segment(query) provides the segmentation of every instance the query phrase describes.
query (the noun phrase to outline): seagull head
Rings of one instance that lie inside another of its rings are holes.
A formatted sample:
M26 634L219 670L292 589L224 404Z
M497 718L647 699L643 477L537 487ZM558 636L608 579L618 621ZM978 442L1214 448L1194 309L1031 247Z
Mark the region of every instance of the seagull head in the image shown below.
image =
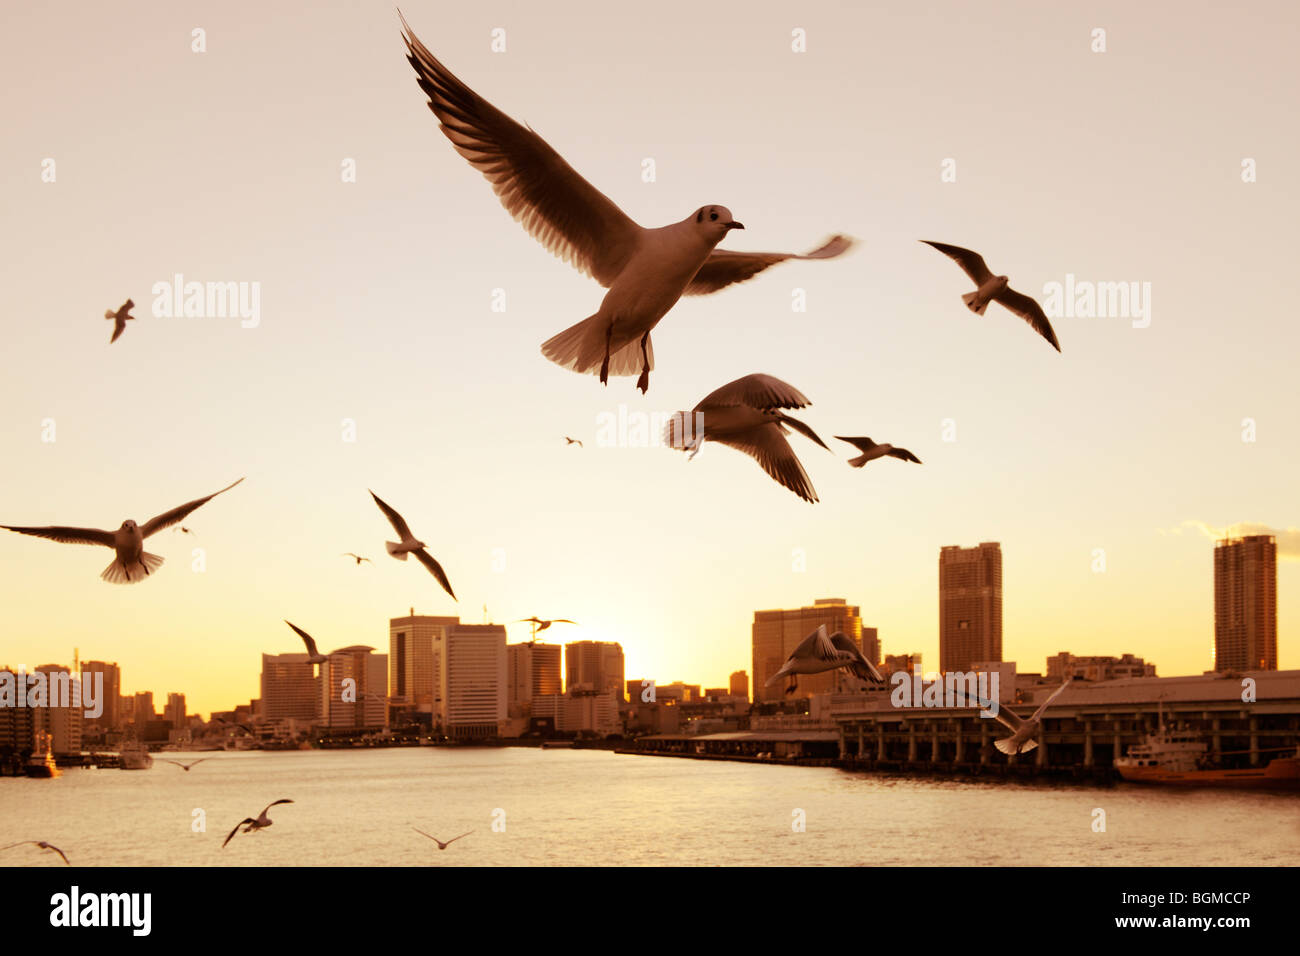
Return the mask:
M717 244L731 229L745 229L744 225L734 219L733 215L726 207L718 205L700 207L693 217L697 227L710 242Z
M133 520L127 519L129 520L124 521L120 529L127 532L134 532L138 529L137 523Z

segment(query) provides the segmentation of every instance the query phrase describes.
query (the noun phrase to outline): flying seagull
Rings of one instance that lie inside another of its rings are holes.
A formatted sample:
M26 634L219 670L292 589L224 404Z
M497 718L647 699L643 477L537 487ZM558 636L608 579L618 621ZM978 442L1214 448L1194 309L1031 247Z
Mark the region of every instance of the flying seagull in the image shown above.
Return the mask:
M355 562L358 566L363 562L374 563L368 558L363 557L351 552L346 552L341 556L348 556L354 558Z
M810 480L786 439L788 425L823 447L828 448L809 426L783 413L780 409L803 408L810 404L807 398L792 386L772 376L760 373L745 376L715 390L698 403L692 413L678 412L670 420L664 434L664 444L679 450L692 449L692 459L706 439L726 444L755 458L768 475L806 501L819 501Z
M1072 681L1068 679L1048 697L1028 719L1021 718L1009 709L1001 706L997 707L995 715L997 720L1013 732L1011 737L1003 738L995 741L994 746L1003 753L1009 755L1030 752L1038 746L1038 742L1034 739L1041 727L1041 719L1045 711L1059 696ZM993 702L977 698L980 707L990 711L993 707Z
M412 827L412 829L437 843L440 850L444 850L452 843L475 831L469 831L466 833L450 839L444 842L439 840L435 837L417 828Z
M144 540L159 531L179 522L205 503L242 482L243 477L220 491L171 509L141 525L132 520L127 520L115 531L60 526L36 527L0 526L11 531L45 538L65 543L100 545L115 549L116 557L102 573L101 578L109 583L120 584L137 583L162 566L164 558L143 551Z
M868 660L857 645L846 634L838 631L828 637L826 625L822 625L797 646L785 663L764 685L769 687L786 676L790 682L785 691L786 696L794 693L797 688L797 675L802 674L814 674L845 667L856 677L864 681L883 683L884 678L874 664Z
M848 443L859 449L863 454L847 461L851 466L857 468L863 467L867 462L886 456L894 457L906 461L921 463L920 459L909 451L889 444L876 444L868 437L855 437L833 436L840 440Z
M306 632L286 620L285 623L302 638L308 652L308 664L323 664L328 660L327 656L319 653L315 640Z
M134 308L134 302L129 297L117 311L106 310L105 319L114 321L115 325L110 344L114 343L122 335L128 320L134 320L135 316L129 314L130 309Z
M541 619L534 616L529 618L516 621L513 623L518 623L527 622L533 625L535 631L543 631L547 629L554 623L567 623L576 624L577 622L567 619Z
M64 864L69 864L67 857L59 848L45 841L21 841L4 847L0 847L0 852L16 847L26 845L33 845L43 850L57 853L63 860Z
M408 553L414 553L418 560L427 568L453 600L457 600L447 577L441 566L427 551L424 543L414 538L405 520L392 508L370 491L376 503L401 538L401 542L385 542L388 553L396 559L406 561Z
M576 444L580 447L584 447L582 441L572 438L568 436L564 436L567 444L569 445Z
M636 386L645 393L654 364L650 332L683 295L704 295L746 280L774 264L791 259L823 259L838 256L852 246L852 240L839 234L805 256L787 253L721 252L714 249L731 230L745 228L724 205L703 205L675 224L653 229L642 228L586 180L535 132L511 119L461 82L421 42L402 18L409 60L441 129L456 150L488 179L503 206L541 245L609 289L596 313L543 343L542 352L549 360L581 374L599 373L600 380L641 372Z
M1024 320L1060 353L1059 343L1048 319L1041 307L1034 299L1010 288L1008 276L994 276L980 255L968 249L927 240L920 240L955 260L977 285L976 291L962 295L962 300L972 312L982 316L990 301L997 301Z
M266 815L271 807L281 804L293 803L295 801L288 799L280 799L268 805L261 813L258 818L246 818L235 826L222 844L223 849L242 827L245 834L261 830L272 825L273 821Z
M166 762L181 767L184 771L188 772L191 768L199 763L203 762L210 758L201 758L194 760L187 764L182 762L163 758L159 758L162 762Z

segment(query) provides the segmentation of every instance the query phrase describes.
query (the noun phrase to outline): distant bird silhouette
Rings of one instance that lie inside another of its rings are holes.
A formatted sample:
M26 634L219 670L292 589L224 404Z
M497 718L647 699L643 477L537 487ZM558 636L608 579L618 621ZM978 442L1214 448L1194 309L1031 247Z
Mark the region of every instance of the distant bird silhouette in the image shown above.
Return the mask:
M489 180L506 210L552 253L609 289L596 313L542 343L542 353L551 361L579 373L598 373L603 384L611 376L641 374L636 386L645 393L654 364L650 333L683 295L707 294L750 278L774 264L791 259L822 259L841 255L853 242L839 235L809 254L719 252L714 248L731 230L744 228L724 205L703 205L678 223L655 229L642 228L586 180L534 131L516 122L466 86L422 44L402 18L409 60L443 132L455 149Z
M0 852L16 847L26 845L33 845L43 850L53 852L60 856L65 864L69 864L68 859L62 850L50 843L43 841L21 841L4 847L0 847Z
M400 542L386 542L387 552L396 559L405 561L409 553L414 553L419 561L427 568L453 600L457 600L447 577L441 566L427 551L424 542L417 540L412 534L405 520L392 508L370 491L376 503L401 538Z
M1059 352L1061 347L1046 315L1036 300L1010 288L1007 275L994 276L979 254L964 248L926 240L921 240L956 261L977 286L976 291L962 295L962 300L972 312L982 316L990 301L997 301L1024 320Z
M261 813L258 818L246 818L235 826L222 844L223 849L242 827L245 834L262 830L274 824L267 815L271 807L281 804L294 803L292 799L280 799L268 805Z
M571 445L576 443L579 447L583 447L582 441L572 438L568 436L564 436L567 444Z
M346 552L341 556L348 556L354 558L355 562L358 566L363 562L373 563L371 559L363 557L351 552Z
M546 620L534 616L529 618L517 620L513 623L521 623L526 622L531 624L531 637L535 642L535 637L538 632L546 630L554 623L564 623L577 624L577 622L567 619L554 619Z
M692 449L692 459L706 439L726 444L755 458L768 475L806 501L816 502L818 498L808 476L785 437L788 425L829 451L824 443L809 426L783 413L781 409L807 407L811 402L794 387L770 375L751 374L720 387L698 403L692 413L678 412L671 419L664 433L664 443L669 447L680 450Z
M1026 719L1020 717L1000 704L995 715L996 719L1013 732L1012 736L994 741L994 746L1002 753L1009 755L1029 752L1037 748L1038 742L1034 739L1041 727L1041 718L1050 705L1055 701L1071 682L1071 678L1067 678L1037 709L1030 718ZM993 705L991 701L977 698L980 707L989 710Z
M133 301L129 297L117 311L106 310L105 319L113 320L115 325L110 344L114 343L123 333L127 321L134 320L135 316L129 314L130 309L134 307Z
M187 772L199 763L203 762L210 758L201 758L194 760L187 764L179 761L172 760L165 758L158 758L163 761L177 766Z
M182 526L178 526L173 528L173 532L177 532L189 535L194 535L195 533L190 529L186 527Z
M854 446L860 450L863 454L848 461L850 465L856 468L861 468L868 462L886 456L894 457L906 461L921 463L920 459L907 450L888 444L876 444L868 437L855 437L833 436L838 439Z
M285 623L302 638L308 652L308 664L323 664L329 660L327 656L319 653L315 640L306 632L286 620Z
M445 850L453 842L471 834L473 831L469 831L456 837L452 838L447 841L440 841L435 837L417 828L412 827L412 829L437 843L439 850Z
M141 526L132 520L125 521L117 531L59 526L39 527L0 526L7 530L66 543L100 545L115 549L117 557L100 575L108 583L123 584L137 583L162 566L164 558L143 551L143 541L157 532L178 522L205 503L242 482L242 478L220 491L177 507L150 520Z
M828 637L826 625L822 625L797 646L785 663L764 685L771 686L783 678L788 677L790 682L785 691L786 696L795 693L798 675L819 673L843 667L863 681L883 683L885 679L874 664L868 660L857 645L846 634L838 631Z

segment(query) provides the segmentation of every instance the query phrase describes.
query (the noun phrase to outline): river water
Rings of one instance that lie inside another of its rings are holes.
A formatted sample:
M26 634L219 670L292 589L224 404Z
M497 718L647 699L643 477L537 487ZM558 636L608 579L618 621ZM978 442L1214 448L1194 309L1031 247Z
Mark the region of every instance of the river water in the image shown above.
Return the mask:
M170 759L208 758L188 773L157 758L149 771L67 770L57 779L0 778L0 845L34 838L61 847L75 866L195 865L346 865L350 866L499 865L1240 865L1300 865L1300 794L1167 789L1126 784L1111 788L877 777L831 769L614 754L608 751L465 748L395 749L167 754ZM295 802L271 809L272 827L222 843L234 824L281 797ZM28 846L0 853L0 866L61 865L57 857ZM444 839L474 831L442 852L412 826Z

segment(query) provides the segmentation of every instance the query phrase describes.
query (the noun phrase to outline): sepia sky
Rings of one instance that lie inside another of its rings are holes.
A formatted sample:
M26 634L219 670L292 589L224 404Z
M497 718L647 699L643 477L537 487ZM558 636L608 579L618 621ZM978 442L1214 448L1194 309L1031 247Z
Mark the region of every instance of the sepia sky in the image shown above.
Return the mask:
M387 618L415 611L505 622L534 614L580 621L547 637L620 641L629 676L717 685L750 664L751 612L839 595L858 605L889 653L916 651L938 666L937 559L941 545L1001 541L1004 555L1004 657L1037 672L1051 653L1143 655L1168 676L1213 666L1213 530L1244 522L1280 529L1299 526L1294 232L1299 204L1295 5L1278 0L1229 9L1207 3L663 3L635 8L596 2L449 4L407 0L402 9L420 39L469 86L542 137L642 225L674 223L704 203L726 204L744 224L721 248L805 252L839 231L860 241L843 259L778 265L747 284L680 303L654 331L656 365L646 397L625 377L603 386L544 360L539 343L595 311L604 291L532 240L442 136L408 65L393 4L134 3L12 7L0 40L4 149L0 151L0 271L5 297L5 372L0 381L0 524L118 527L246 479L147 547L168 560L153 580L122 588L98 580L112 553L0 532L0 666L105 658L123 666L123 691L185 692L191 710L227 709L258 695L259 654L301 651L287 617L329 649L362 642L387 652ZM801 416L835 453L790 436L822 501L806 505L733 449L708 443L694 460L660 447L600 447L599 415L668 413L749 372L773 373L812 399ZM1151 319L1054 317L1061 355L998 304L976 318L959 301L972 286L956 265L917 239L973 247L1017 289L1040 298L1048 282L1149 282ZM238 317L155 318L153 286L178 274L191 281L260 283L260 323L244 329ZM1279 537L1279 665L1300 668L1300 530ZM397 508L450 574L458 606L419 565L384 555L391 532L367 488ZM854 471L839 433L907 446L925 465L886 459ZM103 313L131 296L137 318L115 345ZM492 29L505 29L506 53L491 52ZM205 549L206 571L191 571L191 548ZM807 52L791 51L793 29L806 30ZM191 51L193 29L206 30L206 53ZM1244 158L1255 159L1257 182L1242 182Z

